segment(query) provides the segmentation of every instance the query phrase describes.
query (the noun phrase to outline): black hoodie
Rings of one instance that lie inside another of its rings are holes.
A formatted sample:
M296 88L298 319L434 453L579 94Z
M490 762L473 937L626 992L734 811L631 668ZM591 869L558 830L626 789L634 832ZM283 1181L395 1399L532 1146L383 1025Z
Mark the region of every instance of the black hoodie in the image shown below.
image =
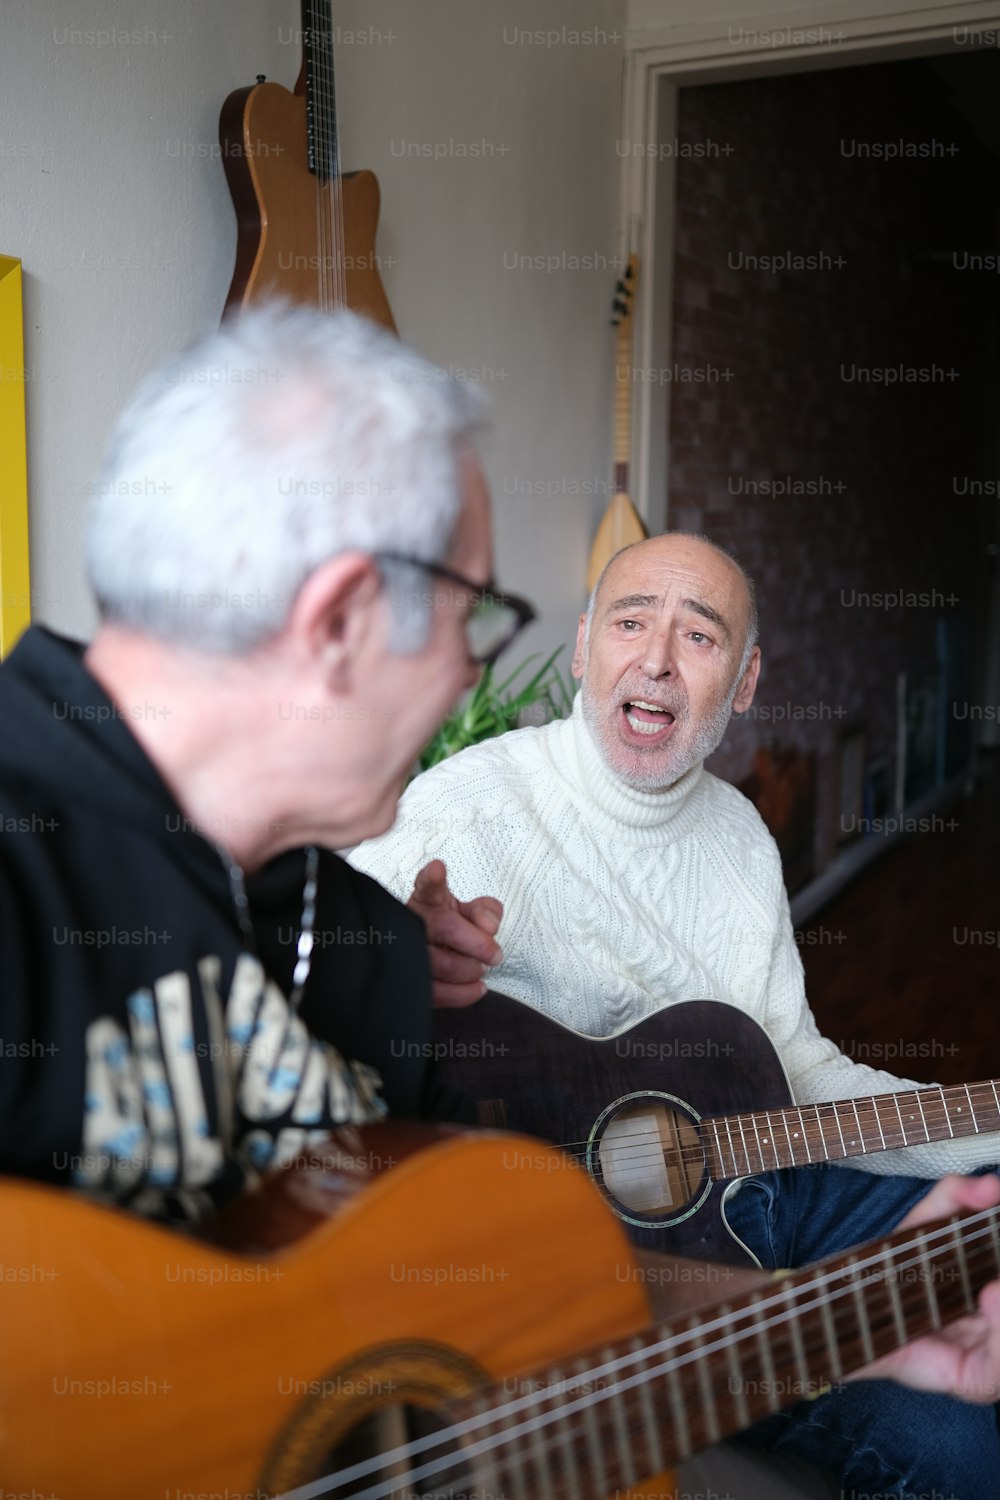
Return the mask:
M224 840L226 830L197 830L188 822L116 707L82 664L82 648L34 626L0 669L0 1172L65 1183L161 1217L195 1217L239 1191L256 1172L289 1159L334 1123L373 1118L386 1107L395 1114L447 1113L447 1101L430 1106L430 976L423 924L379 885L327 850L320 857L313 964L297 1020L286 1006L302 914L305 852L289 851L246 880L258 956L246 952L223 859L213 839ZM149 703L135 713L164 711Z

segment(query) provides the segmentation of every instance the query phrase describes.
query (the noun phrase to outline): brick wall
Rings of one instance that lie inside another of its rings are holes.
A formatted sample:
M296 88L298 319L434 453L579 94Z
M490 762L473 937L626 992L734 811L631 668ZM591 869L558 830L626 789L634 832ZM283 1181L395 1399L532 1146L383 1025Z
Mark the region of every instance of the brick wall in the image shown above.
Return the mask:
M972 646L972 680L979 681L989 577L986 541L994 500L957 490L995 474L995 275L958 269L965 252L997 251L998 163L952 108L944 87L926 63L912 62L681 90L680 94L673 369L671 381L670 525L705 532L737 555L758 582L765 667L754 711L731 726L711 768L734 782L746 780L759 747L814 752L817 766L816 863L827 864L837 844L837 743L841 726L864 725L869 758L894 755L897 674L933 671L937 616L963 616ZM931 371L923 383L862 383L855 372L899 368ZM900 592L930 595L930 604L885 608L859 605L857 595ZM861 150L922 144L936 154L891 160ZM777 273L749 259L789 254L818 259Z

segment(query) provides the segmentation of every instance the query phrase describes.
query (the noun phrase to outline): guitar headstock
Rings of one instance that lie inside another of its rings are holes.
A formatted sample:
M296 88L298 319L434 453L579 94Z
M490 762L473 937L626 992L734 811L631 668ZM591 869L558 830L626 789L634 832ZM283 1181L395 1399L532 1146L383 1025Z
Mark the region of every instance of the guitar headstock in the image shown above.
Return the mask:
M623 274L616 283L613 301L611 323L613 327L619 328L630 321L632 314L632 307L637 278L637 256L633 254L629 258Z

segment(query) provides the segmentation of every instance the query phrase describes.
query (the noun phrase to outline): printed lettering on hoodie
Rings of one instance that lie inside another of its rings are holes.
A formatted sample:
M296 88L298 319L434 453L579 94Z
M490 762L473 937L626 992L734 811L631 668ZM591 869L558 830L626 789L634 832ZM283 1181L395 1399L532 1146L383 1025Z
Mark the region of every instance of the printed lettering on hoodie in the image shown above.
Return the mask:
M86 1033L87 1064L81 1157L72 1160L75 1185L116 1198L130 1197L134 1207L150 1212L167 1195L194 1216L208 1205L202 1189L220 1175L226 1157L235 1155L249 1178L283 1165L324 1138L335 1125L371 1122L385 1114L378 1073L363 1063L347 1063L332 1045L314 1039L255 957L240 955L224 1005L219 994L220 959L208 956L198 963L202 1007L207 1018L207 1038L196 1040L190 975L182 971L168 974L128 998L128 1031L107 1015L91 1022ZM214 1131L205 1094L206 1059L214 1087Z

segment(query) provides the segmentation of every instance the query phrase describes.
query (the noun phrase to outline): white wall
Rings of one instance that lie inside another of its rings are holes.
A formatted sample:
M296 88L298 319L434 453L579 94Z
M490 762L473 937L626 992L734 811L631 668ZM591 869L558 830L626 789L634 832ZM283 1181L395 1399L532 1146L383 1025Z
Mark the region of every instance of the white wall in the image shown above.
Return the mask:
M24 263L30 522L34 617L72 634L88 634L93 617L79 559L84 506L107 433L126 394L144 370L218 320L230 275L236 227L219 160L210 159L220 103L228 92L263 71L292 74L291 60L265 21L266 6L238 0L131 0L127 7L108 0L4 0L0 57L0 138L3 157L3 213L0 219L0 248Z
M607 497L612 346L607 316L618 238L619 130L625 0L547 0L543 24L532 0L337 0L335 22L370 39L340 46L337 77L345 168L371 167L382 180L382 273L401 332L423 352L485 381L497 410L487 463L496 498L499 576L511 587L534 598L544 616L527 647L545 650L571 635L582 600L587 552ZM232 269L236 227L220 161L214 158L219 107L228 93L261 73L291 87L300 63L295 0L5 0L0 68L0 154L4 180L0 251L21 256L25 267L31 533L35 616L69 633L87 634L94 622L79 562L85 496L114 416L135 380L167 352L212 326L220 314ZM518 257L580 257L591 269L511 269ZM558 38L527 39L542 24Z

